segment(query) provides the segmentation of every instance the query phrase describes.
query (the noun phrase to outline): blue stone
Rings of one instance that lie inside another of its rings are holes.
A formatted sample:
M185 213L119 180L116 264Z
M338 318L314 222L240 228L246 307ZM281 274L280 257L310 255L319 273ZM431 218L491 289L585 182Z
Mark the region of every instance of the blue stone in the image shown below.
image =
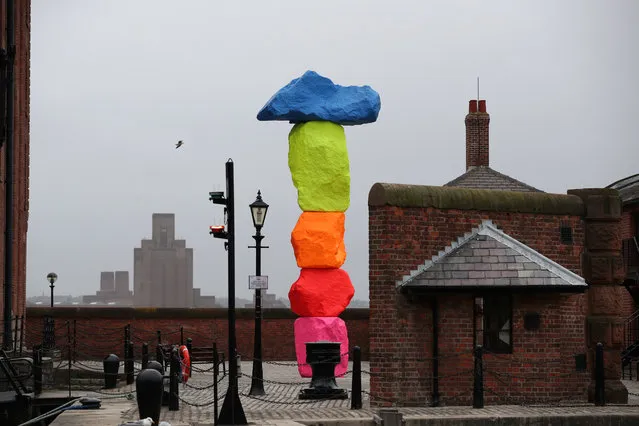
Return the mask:
M329 79L320 75L313 71L306 71L302 77L293 80L277 92L258 113L257 117L258 121L288 121L292 123L315 121L328 121L342 125L355 125L376 122L381 106L381 102L379 94L369 86L342 86L335 84Z

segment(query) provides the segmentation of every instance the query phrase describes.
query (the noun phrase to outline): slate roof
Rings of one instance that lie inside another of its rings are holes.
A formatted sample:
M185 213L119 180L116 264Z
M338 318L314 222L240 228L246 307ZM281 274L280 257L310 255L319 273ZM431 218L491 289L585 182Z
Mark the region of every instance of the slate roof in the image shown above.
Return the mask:
M618 190L623 204L628 204L632 203L639 202L639 173L620 180L609 185L607 188L615 189Z
M498 288L541 288L561 290L582 291L586 289L587 285L583 278L499 230L490 220L486 220L477 228L461 237L408 275L396 283L398 287L415 288L455 288L461 290L465 289Z
M478 166L470 168L467 172L442 186L464 187L468 188L525 192L544 192L504 174L498 172L487 166Z

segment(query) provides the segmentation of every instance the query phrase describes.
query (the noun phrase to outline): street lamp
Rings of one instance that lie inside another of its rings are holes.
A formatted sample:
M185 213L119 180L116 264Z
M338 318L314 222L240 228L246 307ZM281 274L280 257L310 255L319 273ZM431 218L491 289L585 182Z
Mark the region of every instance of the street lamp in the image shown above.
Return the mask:
M255 326L254 347L251 388L249 394L252 395L264 395L262 357L262 347L261 324L262 315L261 296L261 288L255 288ZM262 200L261 191L258 190L256 199L253 203L249 205L256 233L253 237L257 245L248 247L256 249L256 275L261 276L261 249L269 246L261 246L261 242L263 238L260 231L264 224L269 205Z
M54 305L54 284L57 280L58 277L56 273L52 272L47 275L47 280L48 280L50 284L51 294L51 300L50 304L52 309Z

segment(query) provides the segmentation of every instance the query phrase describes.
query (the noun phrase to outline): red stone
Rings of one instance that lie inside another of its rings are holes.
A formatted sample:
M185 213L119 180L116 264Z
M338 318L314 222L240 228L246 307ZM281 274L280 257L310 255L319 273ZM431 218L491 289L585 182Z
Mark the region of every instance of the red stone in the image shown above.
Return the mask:
M298 315L304 317L337 317L345 310L354 295L354 288L347 272L342 269L317 269L303 268L297 281L292 286L288 294L291 305L291 310Z

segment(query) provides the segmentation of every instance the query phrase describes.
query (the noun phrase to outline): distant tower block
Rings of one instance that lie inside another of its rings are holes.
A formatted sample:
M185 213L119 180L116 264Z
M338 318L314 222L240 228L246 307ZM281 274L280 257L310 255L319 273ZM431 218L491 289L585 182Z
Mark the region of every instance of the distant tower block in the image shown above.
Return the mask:
M100 290L103 291L114 291L115 289L115 283L114 272L112 271L102 271L100 277Z
M175 239L175 215L171 213L153 213L152 218L152 238L142 240L140 246L134 249L134 268L133 277L134 305L142 307L157 307L190 308L194 306L193 283L193 249L186 246L186 240Z
M127 296L130 294L129 287L129 271L115 271L115 291L118 296Z

